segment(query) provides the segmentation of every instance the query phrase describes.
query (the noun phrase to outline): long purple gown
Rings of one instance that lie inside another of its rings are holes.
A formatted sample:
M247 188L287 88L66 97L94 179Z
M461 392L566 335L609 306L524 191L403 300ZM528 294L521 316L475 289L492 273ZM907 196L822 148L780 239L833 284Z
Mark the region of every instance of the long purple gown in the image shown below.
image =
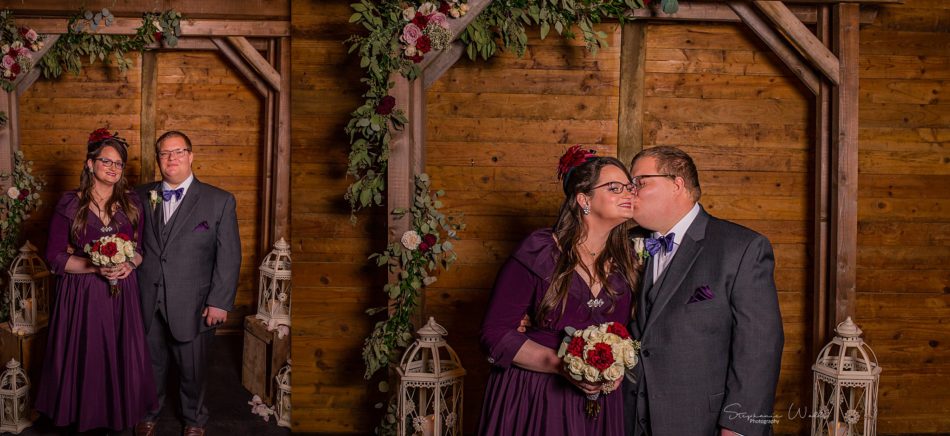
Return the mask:
M606 303L599 308L590 308L586 303L594 297L587 285L577 272L573 276L565 312L553 327L539 327L537 322L525 333L518 333L517 328L524 314L534 314L550 283L559 253L550 229L533 231L524 241L499 272L482 329L482 344L493 366L488 381L477 433L485 435L624 435L623 398L620 389L598 399L602 410L596 419L589 419L584 412L586 395L561 375L535 372L512 365L512 359L527 339L556 350L565 334L564 328L568 326L580 329L610 321L618 322L626 326L630 317L632 297L630 287L619 273L607 277L612 289L623 293L612 304L604 289L598 296Z
M77 192L67 192L60 200L53 215L49 231L46 258L58 279L57 290L49 323L48 345L35 408L49 417L58 426L75 425L79 431L101 428L120 430L133 426L158 404L139 301L139 291L135 273L118 282L120 293L114 297L110 296L108 280L97 274L74 274L65 272L69 246L74 248L73 256L87 256L81 247L102 236L118 233L134 235L130 220L121 212L117 213L109 231L95 214L89 211L85 231L78 240L71 236L71 227L78 208ZM138 225L133 240L141 241L143 206L135 193L128 193L139 211Z

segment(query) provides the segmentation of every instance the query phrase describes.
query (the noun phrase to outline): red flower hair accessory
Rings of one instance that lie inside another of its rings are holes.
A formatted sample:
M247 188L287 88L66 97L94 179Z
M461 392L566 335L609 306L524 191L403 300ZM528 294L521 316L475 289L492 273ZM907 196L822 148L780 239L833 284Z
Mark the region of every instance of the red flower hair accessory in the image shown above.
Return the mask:
M103 141L104 140L112 138L117 137L118 133L113 134L109 132L107 128L99 128L90 133L87 144L91 144Z
M566 183L571 171L575 168L585 163L596 156L596 151L591 149L584 149L579 145L574 145L565 152L560 159L558 167L558 179L562 180Z

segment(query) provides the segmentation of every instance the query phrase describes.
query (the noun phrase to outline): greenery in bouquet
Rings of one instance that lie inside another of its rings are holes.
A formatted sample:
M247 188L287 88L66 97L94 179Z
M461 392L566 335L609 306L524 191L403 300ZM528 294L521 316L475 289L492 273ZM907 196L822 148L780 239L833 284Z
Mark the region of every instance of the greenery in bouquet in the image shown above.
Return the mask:
M21 151L16 151L14 158L14 166L12 174L0 174L0 178L12 181L11 186L0 197L0 267L5 271L18 253L20 242L19 238L22 224L41 203L40 194L45 184L42 180L32 175L32 162L25 160ZM0 321L5 321L9 317L8 292L0 292Z

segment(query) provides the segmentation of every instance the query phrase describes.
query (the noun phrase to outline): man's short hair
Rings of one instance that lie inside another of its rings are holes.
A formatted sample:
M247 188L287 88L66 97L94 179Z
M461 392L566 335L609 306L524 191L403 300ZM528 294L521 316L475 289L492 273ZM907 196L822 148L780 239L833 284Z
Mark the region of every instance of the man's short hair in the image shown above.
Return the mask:
M636 154L631 162L631 168L640 159L647 157L655 158L657 171L662 174L669 174L683 179L685 187L692 195L693 200L698 202L701 196L701 189L698 176L698 172L692 159L687 153L676 147L668 146L659 146L645 149Z

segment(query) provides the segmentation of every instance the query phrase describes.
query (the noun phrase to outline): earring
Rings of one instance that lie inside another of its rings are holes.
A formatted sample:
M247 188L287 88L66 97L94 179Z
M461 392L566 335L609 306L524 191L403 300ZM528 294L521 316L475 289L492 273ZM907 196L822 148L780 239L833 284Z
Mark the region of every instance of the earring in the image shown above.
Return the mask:
M589 203L582 208L582 213L585 215L589 215L591 211Z

